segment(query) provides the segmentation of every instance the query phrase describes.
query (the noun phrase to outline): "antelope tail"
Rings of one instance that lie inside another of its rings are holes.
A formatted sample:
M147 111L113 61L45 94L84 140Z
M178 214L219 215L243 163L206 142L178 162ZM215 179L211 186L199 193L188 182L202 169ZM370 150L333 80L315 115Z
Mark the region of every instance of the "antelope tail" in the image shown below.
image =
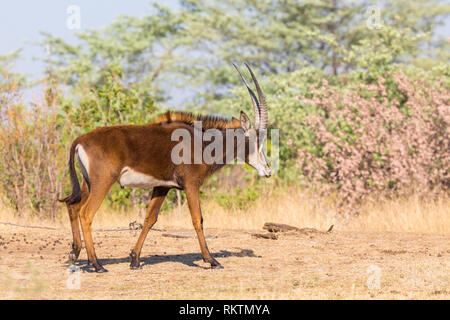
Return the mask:
M69 166L70 174L72 189L72 194L67 197L63 199L58 199L58 201L67 203L68 204L75 204L80 202L82 193L81 192L80 186L77 175L75 169L75 165L74 161L76 150L77 143L74 142L71 147L70 152Z

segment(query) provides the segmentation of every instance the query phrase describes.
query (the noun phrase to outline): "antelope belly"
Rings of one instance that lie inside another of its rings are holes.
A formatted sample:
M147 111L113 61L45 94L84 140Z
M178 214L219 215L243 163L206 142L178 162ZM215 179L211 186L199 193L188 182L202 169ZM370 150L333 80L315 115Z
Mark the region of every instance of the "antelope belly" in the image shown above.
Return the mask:
M121 175L119 179L119 184L124 187L141 188L150 188L158 186L169 186L178 187L178 184L172 181L166 181L157 179L149 175L144 174L136 171L130 168L126 167L122 171Z

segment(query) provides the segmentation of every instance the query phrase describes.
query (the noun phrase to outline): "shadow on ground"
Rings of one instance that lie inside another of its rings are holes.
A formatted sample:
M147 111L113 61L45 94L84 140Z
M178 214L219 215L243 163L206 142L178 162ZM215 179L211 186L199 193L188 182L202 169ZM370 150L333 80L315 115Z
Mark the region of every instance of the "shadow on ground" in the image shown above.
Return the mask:
M154 265L159 263L170 262L179 262L191 267L195 267L205 269L211 269L208 267L202 266L195 263L195 261L203 260L200 253L184 253L186 254L164 255L151 255L147 257L140 257L141 268L147 265ZM255 255L254 251L250 249L245 249L235 248L241 251L235 252L231 252L227 250L222 250L216 253L212 253L212 256L216 258L239 257L248 257L261 258L261 256ZM99 263L103 265L106 269L108 265L110 265L125 263L129 264L131 261L129 257L124 258L119 258L99 259ZM92 266L89 266L87 260L78 260L76 265L86 272L95 272Z

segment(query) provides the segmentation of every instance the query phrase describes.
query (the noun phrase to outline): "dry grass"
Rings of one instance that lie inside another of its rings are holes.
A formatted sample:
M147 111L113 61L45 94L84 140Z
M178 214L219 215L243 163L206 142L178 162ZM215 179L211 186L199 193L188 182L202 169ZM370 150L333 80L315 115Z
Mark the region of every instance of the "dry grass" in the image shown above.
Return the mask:
M437 234L450 234L450 197L443 195L433 200L421 199L415 195L405 198L400 198L384 201L374 201L366 203L362 208L359 216L343 218L337 215L331 199L318 199L314 194L294 188L290 188L282 191L272 192L262 197L246 210L231 208L225 209L212 200L202 201L205 228L247 230L261 229L265 222L273 222L289 224L299 227L309 227L321 230L326 230L333 224L336 231L382 232L403 232ZM94 219L94 227L126 227L130 221L142 221L143 217L138 217L134 210L124 211L112 211L103 205ZM14 214L13 210L0 206L0 221L4 221L43 225L41 224L69 227L67 215L64 207L59 214L55 222L42 221L39 217L25 214L26 218L21 218ZM157 226L180 228L192 228L188 207L185 203L182 208L182 214L177 207L171 212L165 212L160 215Z
M352 231L364 230L364 231L387 232L406 232L421 233L444 234L450 234L450 198L447 196L442 196L434 200L422 200L415 196L392 200L385 202L368 204L363 208L361 216L350 220L347 230Z
M273 194L263 197L247 210L231 209L225 209L213 201L207 201L202 204L205 220L205 226L210 228L241 229L252 230L261 228L265 222L273 222L289 224L299 227L309 227L321 230L326 230L333 224L338 231L401 232L441 234L450 234L450 197L442 196L434 200L421 200L416 195L408 198L399 198L387 201L369 202L361 208L361 214L357 217L344 218L338 217L331 201L324 199L318 199L312 195L303 191L292 188L278 194ZM183 215L180 215L178 209L169 214L161 214L158 224L177 227L189 227L191 223L187 207L183 206Z

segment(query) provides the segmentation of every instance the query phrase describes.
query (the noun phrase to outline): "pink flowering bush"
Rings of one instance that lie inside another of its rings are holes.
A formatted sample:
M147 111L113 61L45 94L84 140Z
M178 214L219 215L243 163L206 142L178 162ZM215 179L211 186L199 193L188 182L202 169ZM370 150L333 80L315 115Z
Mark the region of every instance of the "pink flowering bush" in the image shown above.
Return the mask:
M302 175L314 184L320 184L326 192L333 188L338 192L340 205L353 207L369 194L393 191L397 193L408 191L448 190L450 186L450 107L449 103L450 92L441 82L431 83L425 79L412 79L400 71L387 73L384 77L379 76L377 82L370 84L358 84L346 89L331 87L325 78L320 85L312 87L307 95L297 97L305 108L315 106L317 110L303 119L302 123L309 133L308 147L297 147L297 164Z

